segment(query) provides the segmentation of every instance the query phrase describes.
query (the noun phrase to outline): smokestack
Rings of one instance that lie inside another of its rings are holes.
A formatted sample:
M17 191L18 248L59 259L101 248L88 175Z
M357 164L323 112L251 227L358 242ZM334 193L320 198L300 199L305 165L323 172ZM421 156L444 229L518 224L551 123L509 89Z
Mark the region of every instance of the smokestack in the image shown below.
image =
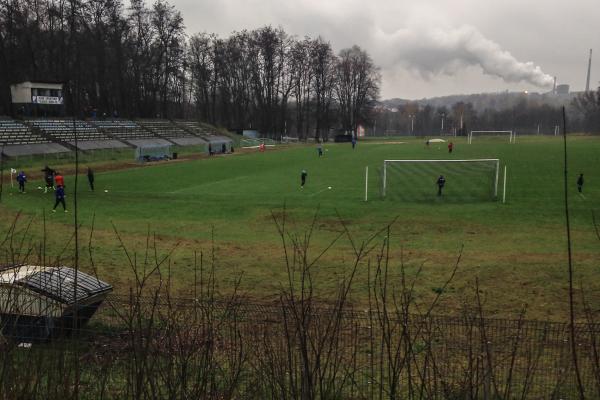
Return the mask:
M587 78L586 83L586 87L585 91L588 92L590 89L590 78L591 72L592 54L592 49L590 49L589 60L588 65Z
M557 78L558 77L554 76L554 81L552 93L555 94L556 94L556 88Z

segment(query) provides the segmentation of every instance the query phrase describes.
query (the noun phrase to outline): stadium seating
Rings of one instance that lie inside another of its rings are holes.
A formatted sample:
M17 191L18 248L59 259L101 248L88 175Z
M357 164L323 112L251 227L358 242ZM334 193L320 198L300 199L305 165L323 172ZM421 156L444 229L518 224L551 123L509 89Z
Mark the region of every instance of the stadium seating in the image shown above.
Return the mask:
M185 129L170 121L166 120L142 120L138 122L144 127L158 136L168 140L176 144L185 146L188 145L199 145L207 143L206 141L194 134L190 133Z
M0 119L0 143L6 145L17 145L32 144L49 143L50 140L33 132L29 127L17 121L10 119Z
M167 138L191 137L195 136L190 134L183 129L167 120L141 120L140 123L146 128L156 134L162 137Z
M77 133L77 141L91 141L108 140L110 138L89 123L79 120L55 119L36 119L27 121L31 126L36 128L46 135L57 141L68 142L70 143L75 141L75 136Z
M164 146L174 145L185 146L206 145L216 139L202 124L192 121L146 120L136 121L119 119L84 121L65 118L61 119L29 119L22 121L13 119L9 117L0 117L0 146L3 146L3 154L10 156L17 156L33 154L47 154L71 151L76 146L81 150L88 150L133 147ZM220 140L216 140L212 147L220 147L222 144Z
M101 120L93 121L93 124L98 128L116 138L128 141L134 139L152 139L156 138L156 135L140 126L136 122L129 120L124 120L116 119L114 120Z
M176 124L183 127L189 131L194 133L195 134L200 136L200 137L213 135L212 134L212 132L211 132L207 129L200 123L195 121L178 120L177 119Z

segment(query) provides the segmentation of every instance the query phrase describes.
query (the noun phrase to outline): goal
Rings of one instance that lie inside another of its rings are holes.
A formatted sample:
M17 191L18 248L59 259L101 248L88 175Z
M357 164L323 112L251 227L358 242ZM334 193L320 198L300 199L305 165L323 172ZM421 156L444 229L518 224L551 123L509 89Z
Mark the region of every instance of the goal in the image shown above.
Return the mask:
M384 198L406 201L431 201L438 198L437 181L439 176L443 175L446 181L441 198L449 201L464 202L495 201L498 196L498 184L500 159L469 159L467 160L385 160L381 173L381 193Z
M492 137L504 137L508 136L509 143L515 143L516 136L516 132L509 130L504 131L470 131L468 138L468 143L471 144L473 137L483 136Z

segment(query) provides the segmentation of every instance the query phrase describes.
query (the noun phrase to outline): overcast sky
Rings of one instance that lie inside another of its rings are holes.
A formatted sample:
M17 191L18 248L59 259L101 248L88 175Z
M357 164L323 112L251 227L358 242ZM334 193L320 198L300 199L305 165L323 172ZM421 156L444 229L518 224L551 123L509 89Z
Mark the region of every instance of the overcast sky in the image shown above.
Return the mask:
M225 37L233 31L270 25L283 27L287 32L299 36L322 37L331 42L335 51L356 43L369 52L383 73L381 98L397 97L415 99L442 95L517 90L544 91L551 89L553 76L558 76L558 82L571 84L572 90L584 90L589 48L596 52L592 68L592 86L597 87L600 79L600 0L415 0L250 0L170 0L183 14L188 33L209 32Z

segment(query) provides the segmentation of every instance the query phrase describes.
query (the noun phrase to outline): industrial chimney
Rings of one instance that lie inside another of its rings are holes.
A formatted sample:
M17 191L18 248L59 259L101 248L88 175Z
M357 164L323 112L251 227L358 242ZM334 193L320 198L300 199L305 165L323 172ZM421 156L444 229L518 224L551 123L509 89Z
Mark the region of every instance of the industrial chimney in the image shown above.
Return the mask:
M590 49L589 60L588 65L587 78L586 83L586 87L585 91L588 92L590 89L590 78L591 72L592 54L592 49Z
M558 77L554 76L554 82L553 87L552 94L556 94L556 92L557 78Z

